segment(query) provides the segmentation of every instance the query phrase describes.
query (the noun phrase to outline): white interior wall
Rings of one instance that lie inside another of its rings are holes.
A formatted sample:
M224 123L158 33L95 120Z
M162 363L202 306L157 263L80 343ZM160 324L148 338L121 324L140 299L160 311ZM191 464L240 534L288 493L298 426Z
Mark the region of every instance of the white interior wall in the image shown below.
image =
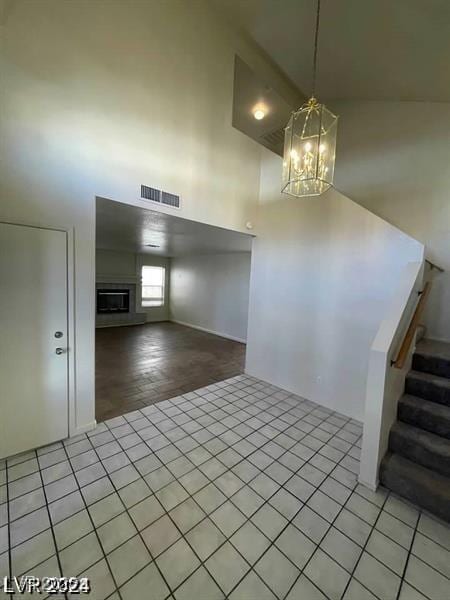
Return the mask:
M253 241L246 372L357 419L363 419L369 351L404 265L411 261L421 260L422 245L336 191L331 191L320 197L296 199L280 194L281 159L268 151L264 151L261 170L260 203L257 226L258 236Z
M172 320L240 341L245 342L247 338L248 306L250 270L250 252L237 252L235 253L199 255L173 258L171 262L171 282L170 311Z
M450 146L448 142L450 126L450 103L384 102L334 102L329 105L340 116L335 177L335 183L340 191L426 245L426 256L446 270L435 278L426 313L427 336L450 341Z
M121 282L136 283L136 312L147 313L146 322L152 322L164 321L169 319L170 294L170 259L149 254L143 254L101 249L96 249L96 281L112 283ZM141 269L143 265L154 266L160 266L165 268L165 300L163 306L159 307L141 307L140 278Z
M96 249L96 280L108 280L112 282L124 280L125 281L134 280L137 274L136 257L136 253L103 249Z
M183 205L177 215L237 230L245 230L245 222L253 220L257 204L260 149L256 143L231 127L234 57L236 50L251 67L264 68L263 76L269 84L294 96L293 88L252 45L224 25L205 0L150 2L113 0L65 2L57 0L24 0L12 3L1 28L0 138L2 147L0 170L0 220L63 227L73 233L74 277L74 345L71 350L74 358L75 421L74 433L92 425L94 418L94 375L95 195L143 205L138 200L141 182L181 194Z

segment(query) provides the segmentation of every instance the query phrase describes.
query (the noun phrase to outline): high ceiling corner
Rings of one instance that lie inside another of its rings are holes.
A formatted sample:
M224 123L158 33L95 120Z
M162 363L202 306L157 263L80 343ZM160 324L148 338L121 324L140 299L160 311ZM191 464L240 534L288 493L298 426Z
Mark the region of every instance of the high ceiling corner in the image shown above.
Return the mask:
M450 102L450 70L448 66L450 51L450 0L322 0L319 45L319 56L317 93L323 99L393 101L423 101ZM313 41L316 0L212 0L227 12L237 27L244 30L274 61L287 76L302 90L308 93L311 87Z
M13 0L0 0L0 26L2 26L6 25L7 20L13 8Z

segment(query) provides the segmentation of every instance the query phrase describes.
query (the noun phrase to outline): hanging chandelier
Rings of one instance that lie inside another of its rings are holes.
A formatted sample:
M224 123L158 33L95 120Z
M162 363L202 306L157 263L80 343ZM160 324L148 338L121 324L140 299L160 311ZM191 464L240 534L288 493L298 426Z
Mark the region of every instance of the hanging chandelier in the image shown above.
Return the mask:
M311 98L296 111L292 113L285 130L282 182L282 192L298 197L320 195L330 188L333 183L335 159L336 137L338 117L329 110L315 98L318 40L320 13L320 0L317 0L317 7L313 67L313 82Z

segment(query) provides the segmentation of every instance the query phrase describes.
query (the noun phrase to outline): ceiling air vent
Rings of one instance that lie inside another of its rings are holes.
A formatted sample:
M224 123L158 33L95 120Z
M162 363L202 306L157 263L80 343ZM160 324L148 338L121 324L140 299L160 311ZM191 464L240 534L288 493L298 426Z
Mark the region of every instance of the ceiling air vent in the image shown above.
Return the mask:
M155 202L161 203L161 191L157 189L148 186L142 185L141 186L141 198Z
M180 197L177 195L171 194L167 192L163 191L162 190L161 201L162 204L176 208L180 208Z
M261 143L273 151L280 155L283 155L284 137L284 127L280 128L265 134L260 137Z

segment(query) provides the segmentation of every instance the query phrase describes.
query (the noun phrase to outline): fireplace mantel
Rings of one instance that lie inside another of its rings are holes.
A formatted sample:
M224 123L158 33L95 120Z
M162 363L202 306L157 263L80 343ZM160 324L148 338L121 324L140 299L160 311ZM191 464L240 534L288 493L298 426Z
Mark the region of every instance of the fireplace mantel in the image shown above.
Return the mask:
M119 275L103 274L99 273L101 274L96 274L96 283L103 283L126 284L124 283L130 284L134 284L138 283L138 277L134 275L124 274L126 275Z

